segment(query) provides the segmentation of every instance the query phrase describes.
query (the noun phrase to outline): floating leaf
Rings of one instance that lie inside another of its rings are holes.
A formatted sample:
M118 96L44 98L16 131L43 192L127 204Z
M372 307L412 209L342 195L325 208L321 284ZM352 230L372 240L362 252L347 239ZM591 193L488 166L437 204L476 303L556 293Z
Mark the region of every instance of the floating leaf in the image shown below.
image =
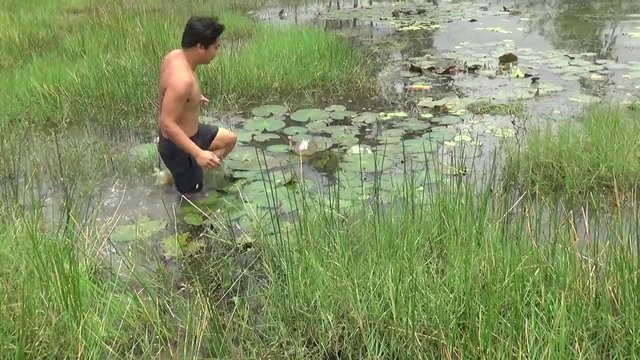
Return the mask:
M462 120L461 118L457 116L449 115L450 116L435 117L430 120L433 123L442 126L444 126L456 124L461 122Z
M401 127L411 131L419 131L428 129L431 126L429 122L421 121L417 120L413 119L415 120L410 120L400 123L397 124L398 127Z
M442 129L438 128L439 127L435 127L431 129L431 132L426 133L423 137L423 138L430 139L442 142L445 141L452 140L456 135L456 133L451 131L446 130L446 128Z
M184 255L188 256L196 253L198 249L204 246L203 241L189 240L189 234L185 233L181 233L176 236L173 235L169 236L162 240L161 245L163 249L165 256L169 258L175 258Z
M291 120L299 122L305 122L328 119L330 117L330 113L328 111L320 109L302 109L296 111L290 115Z
M244 127L245 129L257 131L275 131L281 129L285 127L285 122L279 119L271 118L256 117L250 120L248 120Z
M298 134L303 134L308 132L308 129L304 127L296 126L292 126L284 129L284 133L292 136Z
M377 122L378 118L378 114L377 114L370 112L364 112L352 119L352 122L356 123L360 123L371 124Z
M346 171L354 171L358 172L362 169L363 172L369 172L387 170L393 166L393 161L389 158L384 158L381 156L377 156L374 154L366 154L362 154L346 155L343 160L340 164L340 168L344 169Z
M259 117L268 117L272 115L278 115L283 116L287 111L287 107L280 105L263 105L252 109L252 114Z
M258 134L254 135L253 140L259 142L264 142L266 141L280 139L280 136L270 133L261 133L263 134Z
M276 145L271 145L266 148L267 151L275 153L286 153L290 151L291 149L289 145L281 144L274 144Z
M325 121L320 120L318 121L314 121L308 124L307 125L306 127L310 132L317 133L323 132L324 130L328 125L329 124Z
M335 120L342 120L356 115L356 113L351 111L336 111L331 113L330 117Z
M237 140L242 143L247 143L251 141L254 135L259 134L259 132L255 131L251 131L244 129L239 129L237 133Z
M152 221L145 217L143 217L133 224L127 225L122 225L117 227L112 236L111 240L115 242L126 242L146 239L151 236L163 230L168 225L165 219Z
M329 112L341 112L346 111L346 107L342 105L332 105L327 107L323 110L325 110Z
M190 213L189 213L184 216L184 222L188 224L194 226L199 226L203 224L204 223L202 214Z
M382 112L379 115L381 120L389 120L395 118L404 118L409 116L409 114L403 111L399 111L397 112L388 113Z

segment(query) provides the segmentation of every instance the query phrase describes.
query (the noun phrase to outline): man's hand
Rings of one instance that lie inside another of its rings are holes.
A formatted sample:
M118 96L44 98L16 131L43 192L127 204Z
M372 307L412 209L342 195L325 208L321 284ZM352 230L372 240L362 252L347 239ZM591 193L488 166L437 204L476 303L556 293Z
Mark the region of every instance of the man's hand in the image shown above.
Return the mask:
M212 152L207 150L203 150L196 156L196 161L201 168L209 170L217 168L220 164L219 158Z
M205 106L205 108L208 104L209 103L209 99L207 98L203 95L201 95L201 100L200 98L201 103L201 106Z

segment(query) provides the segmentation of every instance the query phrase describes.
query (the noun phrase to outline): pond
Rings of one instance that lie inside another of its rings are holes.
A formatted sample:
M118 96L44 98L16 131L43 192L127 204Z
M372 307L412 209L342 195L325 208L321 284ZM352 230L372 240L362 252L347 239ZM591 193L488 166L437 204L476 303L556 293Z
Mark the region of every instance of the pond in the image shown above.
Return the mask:
M190 231L225 220L236 225L224 230L234 232L243 245L257 218L266 216L265 208L276 207L281 214L295 212L297 202L291 201L291 194L310 196L323 193L329 185L338 183L341 206L348 207L374 195L386 201L408 171L415 175L417 191L429 191L435 181L449 181L483 172L503 140L519 142L527 127L540 122L567 122L587 104L595 102L630 102L637 99L640 73L640 3L633 1L576 1L564 0L471 2L434 0L405 2L360 1L355 8L352 1L318 1L292 8L273 7L251 13L256 18L283 26L315 25L339 33L374 54L381 60L377 75L383 96L372 100L366 93L357 95L363 102L334 99L312 108L293 109L277 103L253 107L224 123L238 131L239 145L225 164L225 171L209 175L208 183L216 185L193 201L197 208L178 197L171 186L163 185L163 174L158 172L159 186L148 186L156 180L155 175L126 184L111 185L101 205L101 219L107 221L117 214L121 220L105 253L115 253L119 243L130 252L142 240L155 239L163 258L177 257L176 233L181 233L183 247ZM153 143L139 145L131 150L137 156L156 156ZM268 168L271 181L265 186L263 169ZM154 256L147 251L141 257L145 263ZM212 113L202 120L219 123ZM187 250L194 250L203 244L189 243Z

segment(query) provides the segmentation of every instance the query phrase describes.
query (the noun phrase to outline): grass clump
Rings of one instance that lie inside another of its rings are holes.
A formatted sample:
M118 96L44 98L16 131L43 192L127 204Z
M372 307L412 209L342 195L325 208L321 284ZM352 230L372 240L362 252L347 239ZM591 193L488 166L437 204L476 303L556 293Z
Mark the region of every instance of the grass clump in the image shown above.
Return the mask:
M262 301L265 319L258 328L266 338L261 345L274 358L325 359L329 358L358 359L510 358L521 357L540 359L618 357L638 349L640 342L633 334L639 329L636 295L639 282L627 280L635 277L637 240L634 235L637 225L627 228L622 218L613 218L609 224L607 238L600 237L597 215L582 219L592 226L589 236L579 236L580 221L564 213L553 203L519 203L517 198L487 190L477 193L474 186L441 187L439 194L424 195L409 189L399 200L404 205L383 210L378 205L358 207L351 212L337 211L336 206L301 209L302 218L291 226L282 226L272 244L266 244L265 256L271 283ZM253 347L258 339L250 339L246 347Z
M482 100L468 105L467 109L474 114L488 115L499 116L520 116L524 114L525 110L525 106L520 102L511 102L506 104L502 104L494 103L490 101L486 101Z
M238 46L237 50L225 51L214 66L203 68L203 84L226 104L242 103L246 104L254 100L261 103L268 102L272 93L281 98L288 97L299 98L307 92L330 94L343 93L357 93L370 86L366 62L345 40L313 27L282 28L269 28L253 37L251 42Z
M627 194L636 190L640 179L640 139L637 135L640 130L640 114L622 107L602 105L591 106L574 122L564 122L553 126L539 127L531 130L522 149L509 151L505 171L509 186L521 187L544 195L561 194L572 198L579 197L588 197L594 194Z
M364 80L367 75L365 58L336 36L310 28L281 30L273 26L260 22L237 10L234 1L205 2L194 0L159 4L145 0L102 3L87 0L11 3L0 11L0 46L4 49L0 55L0 87L11 90L0 95L0 123L24 123L57 126L89 120L104 123L138 126L153 125L152 117L156 107L158 69L163 55L179 46L182 29L188 17L194 14L213 14L226 26L219 59L201 72L201 84L218 110L235 110L245 102L264 99L270 96L303 96L305 91L330 91L338 88L356 92L369 89Z

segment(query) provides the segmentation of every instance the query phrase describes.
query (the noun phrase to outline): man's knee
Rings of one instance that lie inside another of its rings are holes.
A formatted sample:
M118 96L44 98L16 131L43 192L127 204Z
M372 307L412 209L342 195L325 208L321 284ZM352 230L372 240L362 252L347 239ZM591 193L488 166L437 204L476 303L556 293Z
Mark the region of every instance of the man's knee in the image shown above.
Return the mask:
M210 148L212 150L220 149L224 149L230 151L236 146L237 142L237 135L233 132L229 130L221 128L218 132Z

